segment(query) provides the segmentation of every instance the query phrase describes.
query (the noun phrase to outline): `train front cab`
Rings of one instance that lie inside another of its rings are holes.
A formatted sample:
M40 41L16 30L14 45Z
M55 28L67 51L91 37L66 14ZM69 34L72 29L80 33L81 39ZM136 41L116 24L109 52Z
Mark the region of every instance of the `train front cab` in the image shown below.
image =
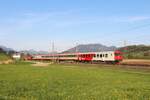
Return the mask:
M116 50L114 53L114 56L115 62L119 64L121 60L122 62L123 59L123 53L120 51Z

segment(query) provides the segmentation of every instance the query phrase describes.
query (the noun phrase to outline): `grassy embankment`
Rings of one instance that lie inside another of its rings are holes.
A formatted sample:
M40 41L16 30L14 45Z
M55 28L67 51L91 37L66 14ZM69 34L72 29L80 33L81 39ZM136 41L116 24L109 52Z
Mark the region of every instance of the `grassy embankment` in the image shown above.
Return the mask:
M0 53L0 61L5 61L11 59L9 56L3 53Z
M133 70L117 68L113 66L111 67L99 65L57 65L53 64L46 67L41 67L31 66L31 64L25 63L17 63L19 64L4 65L0 65L0 99L23 100L126 100L124 99L129 100L127 99L134 100L150 100L150 72L148 71ZM92 67L89 66L94 66Z
M129 59L150 59L150 46L142 45L131 45L129 46L124 47L118 49L123 52L124 56L124 58Z

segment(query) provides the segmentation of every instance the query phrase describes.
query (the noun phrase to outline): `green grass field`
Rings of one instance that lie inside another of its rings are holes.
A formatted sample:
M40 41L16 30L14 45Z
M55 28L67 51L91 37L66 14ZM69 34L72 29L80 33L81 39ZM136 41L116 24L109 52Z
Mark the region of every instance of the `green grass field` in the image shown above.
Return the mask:
M19 64L4 65L0 65L0 100L150 100L150 73L149 71L129 69L117 68L114 66L110 67L102 65L58 65L56 64L50 65L46 67L41 67L31 66L31 64L27 63L17 63Z

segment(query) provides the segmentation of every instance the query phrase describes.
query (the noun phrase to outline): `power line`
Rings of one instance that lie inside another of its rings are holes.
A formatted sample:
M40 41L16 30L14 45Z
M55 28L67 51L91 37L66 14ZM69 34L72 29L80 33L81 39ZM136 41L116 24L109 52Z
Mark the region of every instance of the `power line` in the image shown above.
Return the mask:
M54 42L52 42L52 53L54 53Z
M74 49L76 49L75 51L77 54L78 50L78 43L76 43L76 48Z
M138 26L128 29L127 30L118 32L119 33L129 32L135 30L146 27L150 26L150 22L149 24L146 24Z
M128 29L123 31L117 32L118 33L124 33L136 30L150 26L150 23L149 23L147 24L146 24L134 27ZM126 48L127 44L127 41L125 39L124 44L125 49L124 47L124 52L127 52L127 46Z

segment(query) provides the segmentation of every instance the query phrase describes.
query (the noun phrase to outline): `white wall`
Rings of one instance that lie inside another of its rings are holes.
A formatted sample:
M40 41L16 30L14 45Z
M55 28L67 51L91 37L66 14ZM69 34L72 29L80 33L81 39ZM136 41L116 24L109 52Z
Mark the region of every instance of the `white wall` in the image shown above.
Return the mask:
M21 59L21 54L13 54L12 58L13 56L13 59Z

